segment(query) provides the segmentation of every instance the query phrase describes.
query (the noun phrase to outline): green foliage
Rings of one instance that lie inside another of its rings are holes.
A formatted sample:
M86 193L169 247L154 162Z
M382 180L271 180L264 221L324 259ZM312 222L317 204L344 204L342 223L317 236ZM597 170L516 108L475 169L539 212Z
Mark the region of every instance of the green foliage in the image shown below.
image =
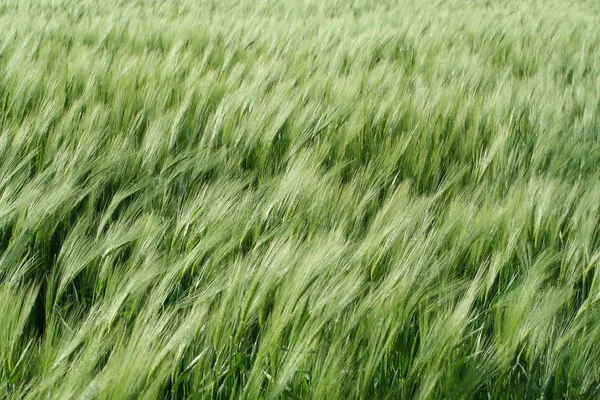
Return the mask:
M325 399L352 398L597 398L600 394L600 145L600 54L599 5L592 1L377 1L257 0L192 1L114 0L110 1L7 0L0 7L0 398L114 398Z

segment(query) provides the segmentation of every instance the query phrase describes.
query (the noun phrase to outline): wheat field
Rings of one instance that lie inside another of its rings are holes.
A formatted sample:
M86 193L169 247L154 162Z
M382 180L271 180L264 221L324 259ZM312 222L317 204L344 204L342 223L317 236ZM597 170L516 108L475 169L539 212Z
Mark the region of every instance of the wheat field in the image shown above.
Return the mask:
M600 3L590 0L455 0L430 2L423 0L172 0L4 0L0 8L0 399L448 399L599 398L600 392Z

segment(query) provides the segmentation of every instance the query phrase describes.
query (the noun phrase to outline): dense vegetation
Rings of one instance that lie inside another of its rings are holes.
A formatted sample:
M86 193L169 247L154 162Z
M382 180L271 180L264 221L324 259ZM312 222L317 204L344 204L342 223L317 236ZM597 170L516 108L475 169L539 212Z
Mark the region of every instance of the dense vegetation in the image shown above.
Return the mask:
M520 1L266 0L98 1L29 0L1 2L0 11L0 398L249 398L539 398L600 396L600 15L599 3L591 0Z

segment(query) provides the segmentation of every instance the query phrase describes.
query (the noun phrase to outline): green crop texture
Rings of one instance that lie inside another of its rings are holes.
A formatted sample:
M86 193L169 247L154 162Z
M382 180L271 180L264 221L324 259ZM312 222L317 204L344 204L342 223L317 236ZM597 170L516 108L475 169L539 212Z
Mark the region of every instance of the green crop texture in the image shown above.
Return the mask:
M600 3L595 0L104 0L5 0L0 3L0 399L447 399L600 398Z

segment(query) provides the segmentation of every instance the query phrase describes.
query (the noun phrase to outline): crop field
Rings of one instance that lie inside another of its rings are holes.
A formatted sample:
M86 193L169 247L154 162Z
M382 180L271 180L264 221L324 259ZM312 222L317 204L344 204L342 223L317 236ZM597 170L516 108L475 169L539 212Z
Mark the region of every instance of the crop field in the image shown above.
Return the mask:
M0 399L449 399L598 398L600 394L600 2L589 0L448 0L171 0L7 0L0 2Z

